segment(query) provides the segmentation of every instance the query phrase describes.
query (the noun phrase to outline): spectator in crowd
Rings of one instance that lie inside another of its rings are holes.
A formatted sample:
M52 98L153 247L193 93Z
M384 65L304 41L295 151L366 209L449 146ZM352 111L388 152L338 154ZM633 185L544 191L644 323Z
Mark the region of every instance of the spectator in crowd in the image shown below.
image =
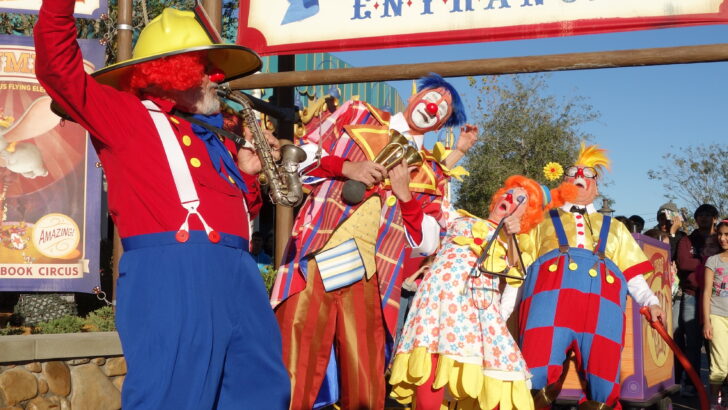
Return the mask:
M704 340L700 324L699 304L700 290L704 268L703 263L703 251L708 237L714 233L714 226L718 217L718 211L715 206L708 204L701 204L694 213L697 228L691 234L679 240L676 261L680 286L679 304L677 318L677 325L673 337L676 343L685 353L693 368L699 371L701 350ZM678 360L675 360L675 381L681 384L684 371ZM683 395L690 397L695 395L695 387L691 383L683 385Z
M266 253L263 248L264 242L262 235L260 232L257 231L252 234L251 238L250 253L253 258L259 266L259 267L272 264L272 260L271 256Z
M656 239L669 245L670 243L670 237L668 233L663 231L656 228L652 228L644 232L643 235Z
M620 215L613 218L621 222L626 227L628 232L634 233L634 225L632 221L624 215Z
M674 261L676 257L677 247L679 240L687 234L680 229L684 222L679 210L673 202L668 202L662 205L661 205L657 212L657 218L658 224L654 227L669 234L671 249L671 256Z
M726 398L719 402L720 391L728 373L728 239L728 219L723 219L716 227L717 241L719 248L718 252L708 258L705 264L705 272L702 305L703 319L703 335L710 343L710 366L709 381L711 400L711 408L716 409L726 408L719 405L726 405Z
M633 215L628 218L632 222L634 230L633 228L632 232L635 233L642 233L643 229L644 229L645 221L643 218L638 215Z

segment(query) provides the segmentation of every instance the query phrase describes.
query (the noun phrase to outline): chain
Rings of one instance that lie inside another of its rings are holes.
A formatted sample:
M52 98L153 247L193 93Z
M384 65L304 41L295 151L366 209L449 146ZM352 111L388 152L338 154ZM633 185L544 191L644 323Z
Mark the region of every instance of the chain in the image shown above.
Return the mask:
M103 291L98 287L94 287L92 290L93 292L96 296L98 300L105 302L107 306L114 306L116 305L115 301L113 302L109 301L105 292Z

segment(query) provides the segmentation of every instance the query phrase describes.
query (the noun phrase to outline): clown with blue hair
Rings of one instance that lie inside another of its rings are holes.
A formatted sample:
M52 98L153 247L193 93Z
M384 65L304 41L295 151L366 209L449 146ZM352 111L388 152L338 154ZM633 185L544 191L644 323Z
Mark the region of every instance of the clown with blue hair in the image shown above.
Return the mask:
M401 284L405 278L407 261L434 253L440 244L443 203L451 168L477 140L477 126L465 125L466 117L458 92L438 74L431 74L419 80L418 90L402 113L391 114L358 100L349 100L332 113L327 113L308 124L302 146L309 159L302 164L303 182L311 192L298 214L278 272L271 299L282 332L284 361L292 378L292 402L298 408L316 408L338 401L343 408L383 409L386 392L384 373L397 322ZM444 128L462 126L456 146L446 155L436 155L423 147L424 134ZM384 164L376 155L388 149L409 152L410 162L399 159ZM347 181L358 181L357 199L347 194Z

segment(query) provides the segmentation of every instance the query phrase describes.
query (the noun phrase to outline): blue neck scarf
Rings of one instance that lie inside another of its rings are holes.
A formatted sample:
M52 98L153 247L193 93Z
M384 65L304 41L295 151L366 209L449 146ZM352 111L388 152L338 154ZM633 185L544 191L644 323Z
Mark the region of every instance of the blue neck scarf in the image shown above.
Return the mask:
M225 166L225 172L234 180L237 187L247 194L248 191L246 185L234 160L225 146L212 131L204 127L194 123L190 123L192 130L205 144L211 161L220 175L226 182L231 183L227 177L222 171L222 167ZM223 115L219 113L214 115L209 115L195 114L191 116L198 120L219 128L223 127Z

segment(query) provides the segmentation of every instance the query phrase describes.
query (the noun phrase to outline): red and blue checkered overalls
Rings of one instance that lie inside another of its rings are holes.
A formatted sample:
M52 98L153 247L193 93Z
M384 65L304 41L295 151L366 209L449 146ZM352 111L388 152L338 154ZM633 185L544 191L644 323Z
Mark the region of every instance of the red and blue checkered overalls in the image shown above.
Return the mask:
M520 314L521 348L526 361L533 375L532 389L542 389L555 383L560 379L568 352L573 351L576 357L577 369L586 382L588 392L580 398L580 402L588 399L619 408L620 377L620 360L624 337L624 315L626 303L627 283L623 274L614 262L604 256L611 219L608 215L604 217L595 251L569 247L568 240L557 210L550 210L550 216L558 238L559 247L541 256L529 267L524 286L524 293Z

